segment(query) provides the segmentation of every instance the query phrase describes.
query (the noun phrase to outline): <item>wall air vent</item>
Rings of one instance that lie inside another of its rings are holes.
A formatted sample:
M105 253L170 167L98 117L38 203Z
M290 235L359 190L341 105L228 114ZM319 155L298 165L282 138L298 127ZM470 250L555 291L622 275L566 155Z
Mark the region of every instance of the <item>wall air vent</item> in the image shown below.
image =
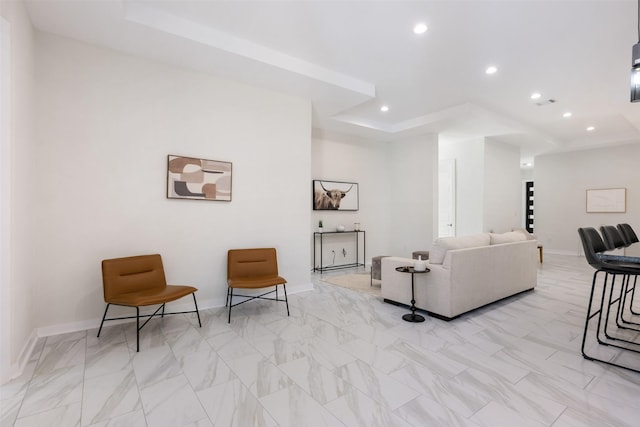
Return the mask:
M552 104L556 102L557 101L553 99L550 99L546 100L542 100L534 103L538 106L543 106Z

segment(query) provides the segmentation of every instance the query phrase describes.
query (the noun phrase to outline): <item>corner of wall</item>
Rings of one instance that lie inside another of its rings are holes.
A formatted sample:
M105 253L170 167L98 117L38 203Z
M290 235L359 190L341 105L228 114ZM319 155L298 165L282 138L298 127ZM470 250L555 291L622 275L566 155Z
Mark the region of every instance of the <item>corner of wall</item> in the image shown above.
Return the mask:
M34 351L39 340L39 336L36 330L33 330L29 336L15 362L4 369L0 376L0 384L4 384L20 376L24 372L27 365L32 360Z

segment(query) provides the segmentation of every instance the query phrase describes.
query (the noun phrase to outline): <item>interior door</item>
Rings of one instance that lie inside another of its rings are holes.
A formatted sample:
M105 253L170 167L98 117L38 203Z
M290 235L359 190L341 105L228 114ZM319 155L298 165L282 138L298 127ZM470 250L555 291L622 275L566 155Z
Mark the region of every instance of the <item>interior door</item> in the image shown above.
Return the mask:
M439 237L455 236L456 232L456 224L455 220L456 216L456 178L455 159L447 159L439 161L439 181L438 185L439 189L438 195L439 211L438 220L439 228L438 233Z

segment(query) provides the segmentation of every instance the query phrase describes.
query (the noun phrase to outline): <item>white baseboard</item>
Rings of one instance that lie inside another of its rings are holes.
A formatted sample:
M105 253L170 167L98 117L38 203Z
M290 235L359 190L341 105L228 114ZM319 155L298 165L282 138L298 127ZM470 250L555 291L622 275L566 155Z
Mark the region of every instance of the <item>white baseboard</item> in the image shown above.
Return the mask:
M288 294L291 295L304 292L312 291L314 288L313 283L309 282L310 283L302 284L304 285L290 286L288 288Z
M580 252L564 250L550 249L548 249L544 248L544 254L565 255L572 256L577 256L575 257L582 256Z
M4 373L1 383L2 384L21 375L29 361L39 338L99 328L102 317L92 319L47 326L38 328L33 330L17 361L11 368L10 372ZM202 301L198 301L198 307L200 311L212 308L217 308L225 306L226 298L215 298ZM167 311L188 311L193 310L193 301L186 300L178 303L172 303L167 306ZM292 286L288 287L288 295L311 291L315 286L310 282L302 285ZM134 319L124 319L111 322L110 324L124 323L134 321Z

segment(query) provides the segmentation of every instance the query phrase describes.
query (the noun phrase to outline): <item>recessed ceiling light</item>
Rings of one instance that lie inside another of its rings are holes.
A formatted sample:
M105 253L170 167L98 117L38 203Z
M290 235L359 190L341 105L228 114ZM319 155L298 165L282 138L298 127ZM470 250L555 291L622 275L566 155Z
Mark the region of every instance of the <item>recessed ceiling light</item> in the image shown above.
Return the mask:
M492 75L490 74L495 74L497 71L498 70L497 67L493 66L490 66L485 70L486 74Z
M594 126L590 126L585 129L590 132L595 130L595 127Z
M537 92L535 92L531 94L530 98L534 100L537 99L539 99L541 96L541 94Z
M384 105L380 107L380 110L381 112L385 112L389 111L389 107L386 105Z
M413 30L415 34L422 34L426 32L427 30L427 25L423 23L419 23L415 25Z
M565 112L563 115L564 118L568 118L572 116L572 113L570 112Z

